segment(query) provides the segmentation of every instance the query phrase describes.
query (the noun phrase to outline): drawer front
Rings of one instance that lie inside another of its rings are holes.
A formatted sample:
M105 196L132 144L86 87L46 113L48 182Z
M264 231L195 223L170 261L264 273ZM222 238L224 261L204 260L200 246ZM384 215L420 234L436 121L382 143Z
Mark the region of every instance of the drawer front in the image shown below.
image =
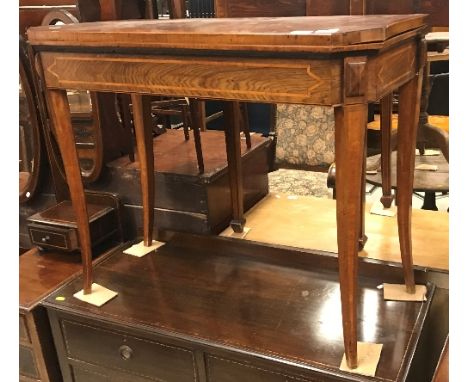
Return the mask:
M107 374L102 374L98 372L93 372L89 370L83 368L73 367L72 369L73 377L73 381L76 382L111 382L113 379L113 377Z
M77 244L73 245L72 243L77 243L74 239L76 236L74 229L62 229L54 227L43 226L31 224L28 227L28 228L32 242L37 245L41 247L47 247L66 250L70 251L76 249L77 249Z
M65 342L67 355L71 360L77 360L121 372L130 373L140 377L158 381L176 382L197 381L197 374L194 355L192 351L187 349L149 339L141 338L121 332L107 330L99 327L62 319L61 324Z
M267 366L243 362L211 355L206 355L207 381L212 382L238 382L242 381L257 382L331 382L333 379L321 376L314 377L297 375L275 369L271 369Z
M73 363L70 367L71 372L73 376L73 382L152 382L153 380L129 374L127 374L117 371L103 368L87 364L73 362Z
M31 344L31 340L29 334L28 327L27 329L26 319L24 315L20 314L19 317L19 338L20 342Z
M39 375L33 351L31 348L25 346L19 345L19 374L25 376L39 379Z

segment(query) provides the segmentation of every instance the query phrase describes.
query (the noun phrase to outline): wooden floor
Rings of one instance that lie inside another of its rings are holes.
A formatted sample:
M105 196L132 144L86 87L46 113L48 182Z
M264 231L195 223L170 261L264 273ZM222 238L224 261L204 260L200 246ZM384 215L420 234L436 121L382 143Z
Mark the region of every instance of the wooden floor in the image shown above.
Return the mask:
M449 134L449 116L430 115L428 118L429 125L430 124L437 127L443 130ZM373 121L367 124L367 128L373 130L380 130L380 115L376 114ZM392 129L398 129L398 114L392 114Z
M309 196L291 196L276 194L269 194L246 214L247 221L246 226L252 228L244 239L249 240L309 249L337 252L336 227L336 205L334 200ZM415 265L424 266L435 269L448 270L449 262L448 237L449 223L448 213L413 209L412 220L413 257ZM372 205L368 205L366 216L366 232L368 239L364 250L360 252L360 256L386 261L400 262L400 256L396 216L392 217L385 217L368 213ZM233 231L229 228L220 234L228 235Z

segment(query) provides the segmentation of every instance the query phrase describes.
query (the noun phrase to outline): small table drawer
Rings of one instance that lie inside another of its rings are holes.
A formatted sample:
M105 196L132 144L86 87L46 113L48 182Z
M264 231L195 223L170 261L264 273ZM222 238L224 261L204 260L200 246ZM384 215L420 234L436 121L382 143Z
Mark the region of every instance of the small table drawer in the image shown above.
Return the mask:
M123 332L112 331L95 326L62 319L61 324L66 346L68 359L82 361L94 365L127 373L152 380L173 382L197 381L197 374L194 353L190 350L170 344L161 343L151 339L140 338Z
M74 250L79 248L76 230L72 228L63 228L45 225L35 224L29 224L28 227L29 232L32 243L41 247L45 247L70 251Z

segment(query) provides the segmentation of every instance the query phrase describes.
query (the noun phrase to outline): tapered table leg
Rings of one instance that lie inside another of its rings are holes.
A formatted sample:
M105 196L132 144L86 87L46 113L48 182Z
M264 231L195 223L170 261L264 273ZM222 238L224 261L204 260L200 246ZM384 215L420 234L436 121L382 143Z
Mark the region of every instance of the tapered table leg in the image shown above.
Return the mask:
M194 137L195 145L198 167L200 173L204 173L204 163L201 142L201 138L200 131L202 127L203 123L204 115L202 115L202 108L199 106L203 104L203 102L191 99L190 104L191 126L193 131Z
M366 189L366 173L367 143L367 130L364 135L364 140L362 162L363 167L361 177L361 197L360 220L360 231L358 245L358 249L359 251L363 250L366 243L368 239L367 235L365 233L365 225Z
M154 221L154 163L153 144L152 129L151 106L151 101L150 97L136 94L131 95L133 110L133 115L137 149L140 166L141 175L140 176L142 197L143 213L143 238L145 246L151 246L152 242L152 236Z
M66 91L62 90L48 89L46 92L47 101L51 119L54 126L59 137L58 143L64 166L72 204L76 215L77 228L80 242L81 255L83 268L83 294L91 294L92 276L92 254L89 225L89 219L79 163L76 148L74 134L72 126L69 106Z
M225 128L225 135L227 156L229 180L230 184L233 218L231 222L231 226L234 232L242 233L245 224L243 200L242 168L241 161L240 131L241 119L240 107L239 102L234 101L225 102L224 110Z
M392 116L392 108L393 104L392 97L392 93L390 93L381 99L380 104L381 114L380 118L381 124L380 128L381 140L381 166L382 188L382 196L380 200L382 204L385 208L390 208L394 197L393 198L391 187L391 153L392 149L391 144Z
M399 88L398 142L397 161L397 193L396 195L398 228L401 256L407 293L415 293L415 286L413 268L411 230L411 210L413 189L416 141L421 93L422 75L421 73Z
M335 108L335 147L336 169L336 204L339 271L342 311L344 346L347 363L350 368L357 368L357 319L356 315L357 293L357 270L358 242L361 224L360 216L361 206L361 195L364 145L365 141L365 131L367 119L367 104L355 104Z

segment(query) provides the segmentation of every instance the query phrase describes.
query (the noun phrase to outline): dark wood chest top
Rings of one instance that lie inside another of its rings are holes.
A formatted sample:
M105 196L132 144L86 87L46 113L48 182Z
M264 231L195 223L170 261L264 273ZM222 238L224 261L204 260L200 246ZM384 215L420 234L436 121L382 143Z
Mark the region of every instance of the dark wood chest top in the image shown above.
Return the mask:
M103 22L36 27L28 30L28 40L33 45L91 47L162 48L223 50L327 52L334 51L344 51L360 49L379 49L388 40L398 35L424 27L425 14L409 15L326 16L272 18L270 17L244 18L160 20L142 20Z
M81 288L82 280L76 279L53 294L46 300L45 305L52 308L123 326L192 341L226 350L241 351L265 359L270 359L307 370L319 369L326 372L341 373L338 369L344 351L342 337L340 302L340 292L337 272L315 268L307 270L285 265L263 262L231 253L230 244L222 245L217 242L215 251L206 247L197 250L166 245L159 250L142 258L137 258L117 252L95 268L95 281L119 293L117 297L98 309L71 296ZM432 297L432 288L427 303L386 302L377 286L382 282L382 278L360 278L358 313L358 338L363 341L383 343L383 349L377 373L378 380L403 380L413 353L419 332ZM65 297L65 301L56 301L57 296Z
M154 139L153 144L155 172L161 173L192 177L198 180L202 179L204 181L211 180L227 172L227 162L225 148L225 139L223 134L218 131L205 131L201 136L201 141L203 149L205 172L200 174L197 164L195 148L192 140L184 142L179 131L171 130L167 130L163 137ZM241 148L241 154L243 157L247 155L252 155L258 147L270 144L269 139L256 134L251 134L251 141L252 144L251 149L247 149L246 144L242 141ZM138 154L135 154L135 161L130 161L128 157L121 157L110 163L108 166L127 170L140 170Z

